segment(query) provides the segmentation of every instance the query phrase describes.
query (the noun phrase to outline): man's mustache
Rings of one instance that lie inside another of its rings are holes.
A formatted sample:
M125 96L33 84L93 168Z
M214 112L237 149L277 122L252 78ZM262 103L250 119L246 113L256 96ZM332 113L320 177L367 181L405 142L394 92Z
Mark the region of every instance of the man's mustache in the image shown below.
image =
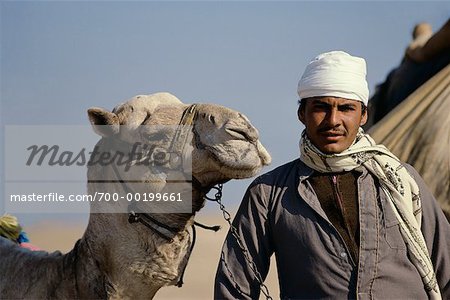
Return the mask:
M322 127L324 128L319 128L318 132L321 133L327 133L332 134L341 135L345 134L345 131L343 130L338 129L331 127Z

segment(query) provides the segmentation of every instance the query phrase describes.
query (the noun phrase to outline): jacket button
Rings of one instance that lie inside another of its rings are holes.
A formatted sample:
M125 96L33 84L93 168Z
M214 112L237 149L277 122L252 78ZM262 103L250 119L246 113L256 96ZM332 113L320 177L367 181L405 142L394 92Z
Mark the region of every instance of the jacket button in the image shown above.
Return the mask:
M342 258L346 258L347 257L347 253L345 252L341 252L340 255Z

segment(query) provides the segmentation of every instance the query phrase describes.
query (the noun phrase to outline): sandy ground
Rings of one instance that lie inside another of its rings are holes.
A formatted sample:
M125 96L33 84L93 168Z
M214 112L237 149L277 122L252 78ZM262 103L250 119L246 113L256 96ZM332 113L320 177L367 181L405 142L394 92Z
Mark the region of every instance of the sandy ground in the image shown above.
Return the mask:
M226 222L222 219L220 214L218 212L200 215L198 221L211 225L221 225L222 229L218 233L198 228L196 245L187 268L184 280L184 284L182 288L172 286L163 288L157 293L155 299L212 299L215 273L222 245L228 228ZM33 226L25 228L33 244L48 251L58 250L65 252L69 251L77 240L82 236L86 224L74 223L44 222L39 222ZM279 292L274 261L272 260L272 267L266 282L269 288L272 297L278 298Z

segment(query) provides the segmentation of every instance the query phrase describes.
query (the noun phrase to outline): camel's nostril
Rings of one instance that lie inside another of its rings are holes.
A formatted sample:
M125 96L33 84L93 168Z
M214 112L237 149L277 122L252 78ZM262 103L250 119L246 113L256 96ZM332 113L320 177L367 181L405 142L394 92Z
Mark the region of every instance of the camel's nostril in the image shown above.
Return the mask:
M234 128L225 128L226 132L232 136L238 139L245 140L250 140L250 138L247 132L243 131L242 129Z

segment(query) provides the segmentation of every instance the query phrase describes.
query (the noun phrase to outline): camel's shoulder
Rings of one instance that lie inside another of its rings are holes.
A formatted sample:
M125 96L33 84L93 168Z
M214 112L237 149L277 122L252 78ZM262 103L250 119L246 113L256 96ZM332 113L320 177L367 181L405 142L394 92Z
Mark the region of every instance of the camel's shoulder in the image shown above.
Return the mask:
M50 253L46 251L32 251L26 248L22 248L17 244L5 238L0 237L0 260L3 266L8 263L8 259L12 265L17 265L24 261L30 261L37 260L45 258L45 259L52 258L58 258L62 256L62 253L59 251L57 251Z

